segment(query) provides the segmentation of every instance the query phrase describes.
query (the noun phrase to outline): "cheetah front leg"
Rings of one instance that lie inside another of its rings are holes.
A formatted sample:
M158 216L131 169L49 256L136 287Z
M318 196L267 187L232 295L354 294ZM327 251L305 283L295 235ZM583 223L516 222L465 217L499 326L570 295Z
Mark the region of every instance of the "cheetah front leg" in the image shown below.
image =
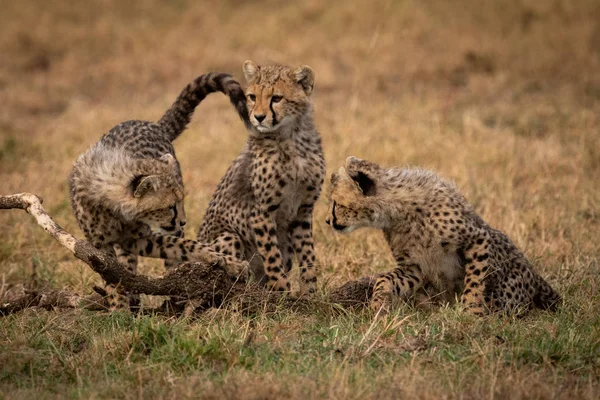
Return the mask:
M108 310L112 312L118 309L124 309L129 307L131 297L129 297L120 284L106 283L104 287L105 296L108 306ZM118 245L112 245L104 245L100 247L102 250L116 257L119 263L129 270L137 268L137 257L135 260Z
M132 254L126 251L118 244L114 244L113 246L117 259L120 264L125 266L129 272L133 273L137 273L138 257L134 254ZM133 309L138 308L140 304L140 296L136 294L127 293L117 294L122 297L118 302L119 303L129 304L129 307Z
M460 299L466 307L468 312L480 316L485 315L489 308L485 298L485 284L484 280L489 272L490 267L488 250L490 237L488 232L483 231L478 236L473 239L473 242L467 245L464 251L465 259L465 270L464 289Z
M246 279L248 271L248 263L245 261L238 260L231 256L222 254L216 251L211 246L197 241L166 235L154 234L146 238L132 239L124 241L121 244L126 251L142 256L172 260L176 260L184 262L191 261L196 261L219 265L225 269L230 276L237 278Z
M423 284L423 280L421 268L416 264L412 263L406 259L401 262L397 261L398 267L391 272L381 275L376 281L374 286L372 299L369 307L376 313L380 310L387 311L391 304L394 297L402 297L407 298L413 295L417 290L421 288Z
M244 246L241 239L240 239L239 235L232 233L226 232L219 235L215 240L211 242L211 247L216 251L226 256L230 256L237 260L241 261L244 260Z
M299 263L300 271L300 294L313 293L316 291L317 273L315 265L316 259L314 249L314 243L312 231L312 224L313 204L301 206L296 220L292 224L292 244Z
M284 266L278 238L276 216L283 199L284 193L283 189L287 184L287 176L277 152L257 153L252 166L252 188L256 204L250 215L250 224L253 230L255 243L258 254L262 257L264 271L267 281L267 287L272 290L279 291L290 291L290 286Z
M164 259L164 269L168 271L177 267L180 263L181 262L176 259ZM183 234L179 237L183 238L184 237Z
M281 252L279 248L274 212L267 211L253 216L250 221L253 229L257 250L263 261L264 269L267 280L267 287L272 290L279 291L290 291L291 287L286 273L283 267Z

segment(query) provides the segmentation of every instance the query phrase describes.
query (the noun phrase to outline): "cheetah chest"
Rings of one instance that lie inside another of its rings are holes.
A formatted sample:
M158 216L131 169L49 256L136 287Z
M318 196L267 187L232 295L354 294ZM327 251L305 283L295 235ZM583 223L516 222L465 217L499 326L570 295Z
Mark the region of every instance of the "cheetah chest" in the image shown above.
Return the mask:
M453 292L460 290L461 283L465 272L461 268L459 255L454 251L449 251L442 248L434 248L423 251L416 251L413 253L422 271L424 277L438 287Z
M299 156L293 155L284 167L285 174L283 178L287 184L282 189L282 200L279 206L277 218L281 225L286 225L293 221L299 210L302 205L307 203L307 201L310 197L310 192L315 190L311 183L311 177L315 174L311 172L314 168L309 160Z

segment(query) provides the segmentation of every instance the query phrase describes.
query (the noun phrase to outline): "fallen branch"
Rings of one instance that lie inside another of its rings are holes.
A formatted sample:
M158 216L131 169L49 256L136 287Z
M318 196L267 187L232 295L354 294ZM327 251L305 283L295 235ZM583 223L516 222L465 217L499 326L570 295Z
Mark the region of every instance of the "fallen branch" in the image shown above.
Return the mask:
M7 196L0 196L0 209L8 209L15 208L22 209L34 217L39 225L62 245L69 250L78 258L86 263L108 283L119 283L133 293L154 295L188 297L193 297L200 290L206 289L201 285L196 284L196 282L204 283L203 278L209 270L218 269L196 262L183 264L179 267L174 269L163 278L152 278L130 272L118 262L114 256L94 247L87 241L78 239L59 226L47 213L42 205L43 200L38 196L26 193ZM224 277L226 271L221 271Z
M33 307L46 309L61 308L83 308L93 310L107 310L107 305L103 297L96 293L85 296L81 296L77 294L66 291L46 290L27 290L21 285L16 285L3 293L2 302L0 306L0 316L4 316L24 310L24 309Z
M86 263L108 283L120 284L131 293L164 296L184 300L193 300L194 304L201 308L221 305L224 301L238 300L247 310L267 304L277 305L283 302L295 306L308 306L310 299L297 299L268 292L258 285L232 281L230 277L222 268L198 262L184 263L170 270L164 277L154 278L130 272L112 255L95 248L87 241L78 239L59 226L47 213L42 205L43 200L38 196L26 193L6 196L0 196L0 209L21 209L33 216L41 227L78 258ZM28 307L75 307L84 306L90 302L87 298L65 292L46 291L46 292L30 292L18 299L4 304L0 307L0 316L16 312ZM373 282L369 279L349 282L331 291L330 300L346 307L362 306L367 302L371 294Z

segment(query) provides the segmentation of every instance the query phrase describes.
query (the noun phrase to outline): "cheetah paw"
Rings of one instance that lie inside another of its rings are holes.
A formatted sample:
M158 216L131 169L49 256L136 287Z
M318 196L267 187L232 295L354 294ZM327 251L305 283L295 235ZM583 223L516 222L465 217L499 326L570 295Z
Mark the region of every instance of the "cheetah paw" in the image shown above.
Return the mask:
M296 290L292 292L292 297L296 299L305 298L311 298L316 296L316 287L313 283L313 285L302 285L301 283L300 287Z
M389 299L385 298L373 298L370 303L369 307L373 313L377 316L382 316L386 315L390 312L391 306L391 302Z
M231 277L236 280L247 281L249 277L249 263L246 261L241 261L236 259L232 257L225 256L220 264Z

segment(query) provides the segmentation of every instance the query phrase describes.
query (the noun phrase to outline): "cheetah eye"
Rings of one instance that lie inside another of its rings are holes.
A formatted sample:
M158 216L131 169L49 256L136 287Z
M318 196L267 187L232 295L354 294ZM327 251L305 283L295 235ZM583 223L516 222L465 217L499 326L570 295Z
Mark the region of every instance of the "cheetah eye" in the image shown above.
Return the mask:
M346 209L345 208L344 206L334 201L333 202L333 206L332 204L333 210L332 212L335 214L337 210L338 211Z
M278 95L273 95L271 99L272 103L279 103L283 98L282 96Z
M255 101L256 100L256 96L253 94L248 94L248 97L251 101Z

